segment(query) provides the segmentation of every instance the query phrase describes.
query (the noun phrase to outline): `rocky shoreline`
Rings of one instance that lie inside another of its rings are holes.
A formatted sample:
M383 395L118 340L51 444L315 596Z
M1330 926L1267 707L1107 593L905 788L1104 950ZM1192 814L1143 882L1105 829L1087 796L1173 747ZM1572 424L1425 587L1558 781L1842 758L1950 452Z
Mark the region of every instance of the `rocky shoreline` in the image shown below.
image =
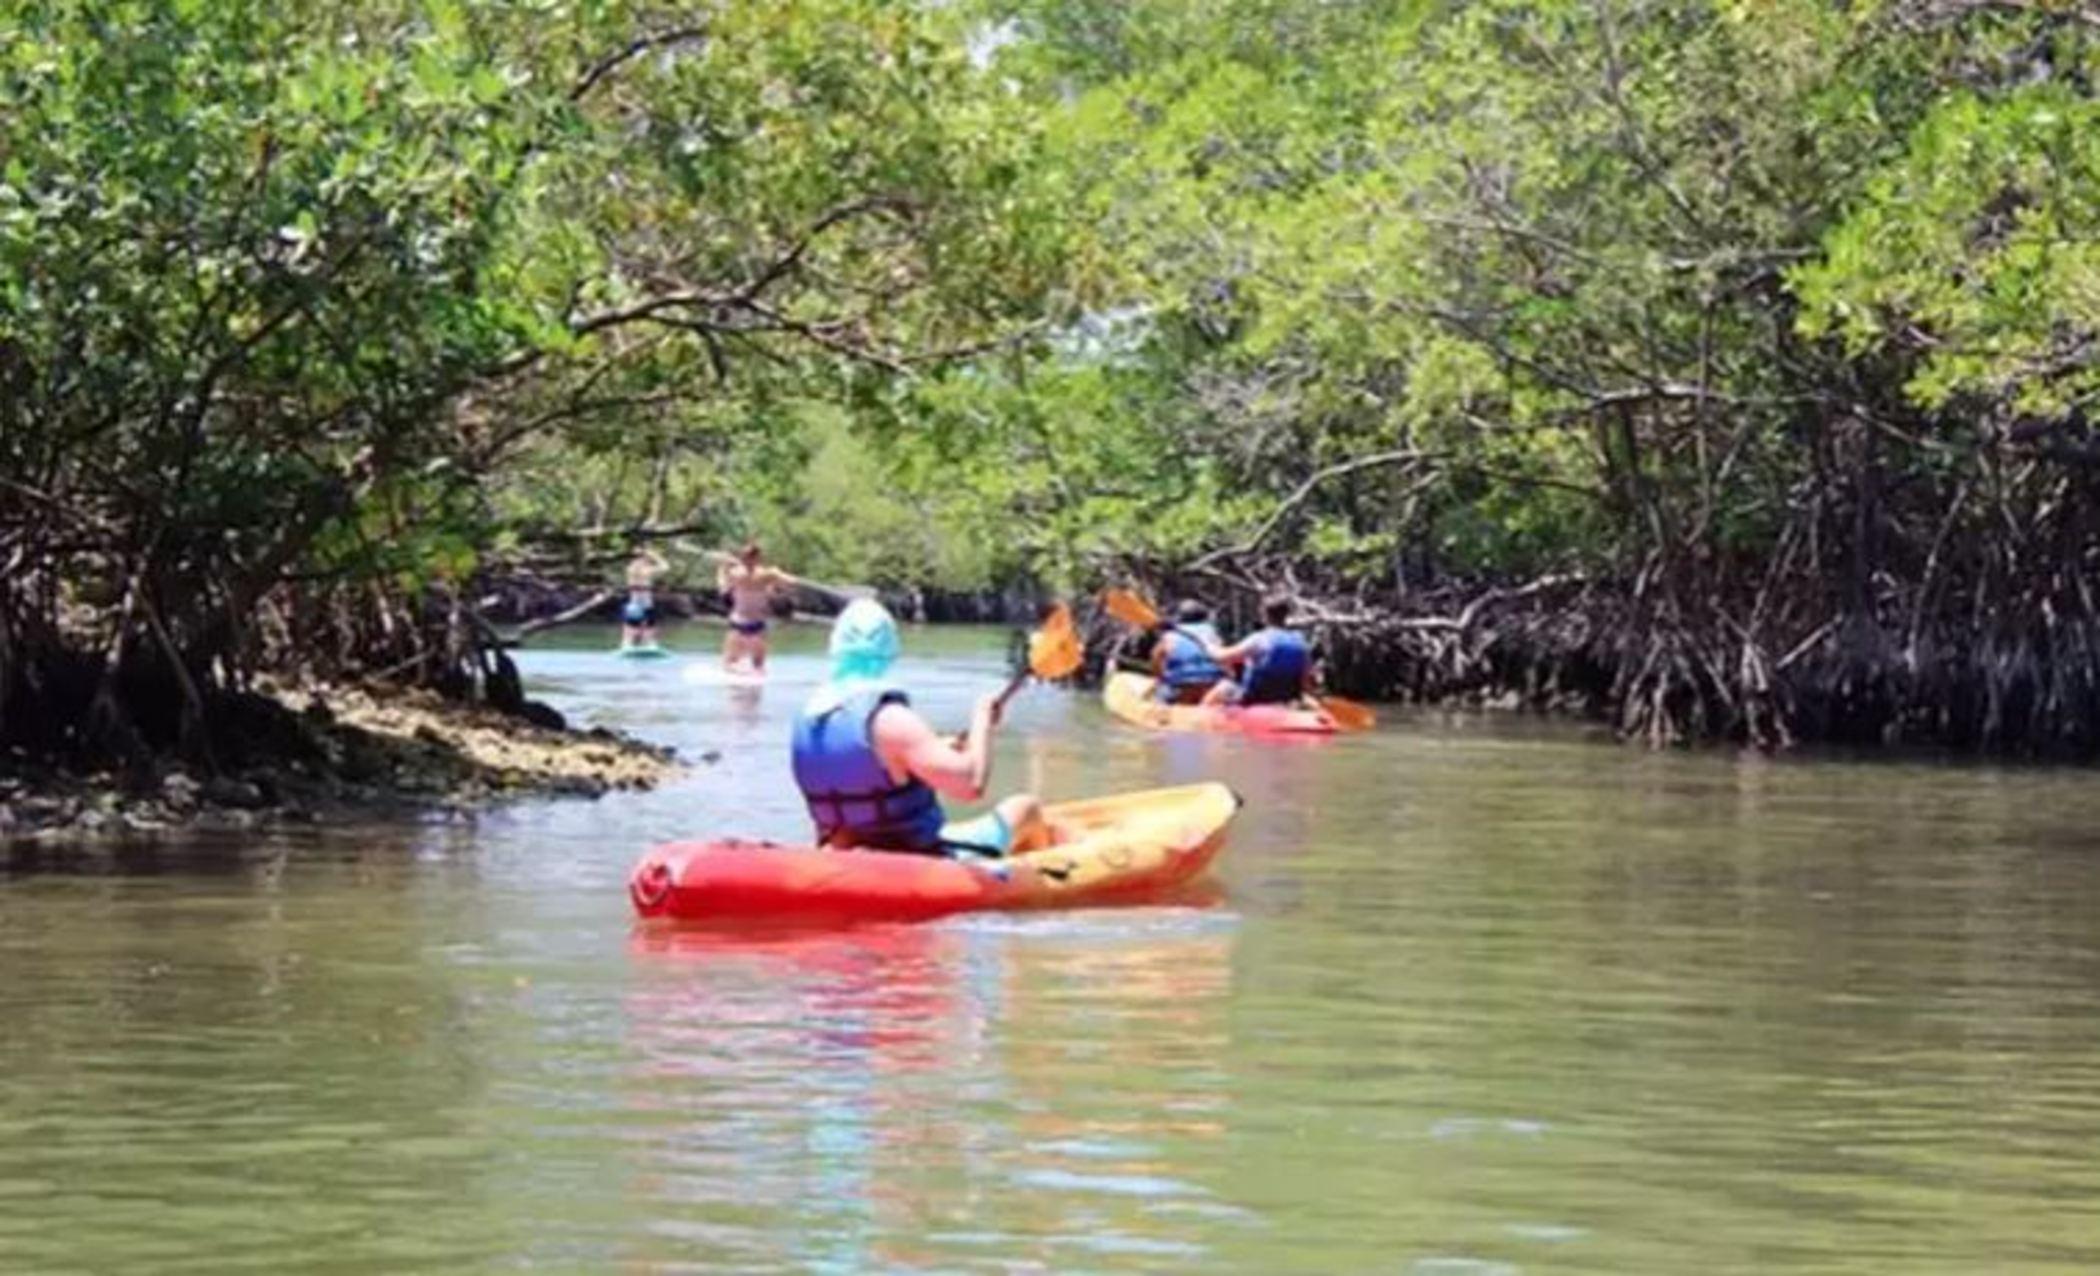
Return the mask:
M673 751L601 728L580 731L553 724L559 717L540 707L541 722L448 701L432 693L365 686L266 688L264 694L282 706L283 738L271 740L270 759L220 771L170 762L133 776L69 770L18 751L0 758L0 842L78 843L148 839L189 830L235 830L308 824L375 813L470 809L498 801L545 795L597 798L611 791L650 789L683 769Z

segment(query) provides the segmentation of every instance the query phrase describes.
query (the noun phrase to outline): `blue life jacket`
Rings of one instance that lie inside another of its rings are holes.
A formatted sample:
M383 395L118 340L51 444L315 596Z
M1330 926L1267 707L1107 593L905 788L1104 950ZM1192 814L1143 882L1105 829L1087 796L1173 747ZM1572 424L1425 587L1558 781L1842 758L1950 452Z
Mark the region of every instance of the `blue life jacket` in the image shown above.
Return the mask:
M1179 687L1209 685L1224 676L1224 671L1210 656L1199 638L1215 645L1223 645L1215 628L1208 623L1192 623L1177 626L1167 631L1162 639L1165 653L1162 682L1167 687Z
M1286 703L1295 701L1301 696L1311 661L1310 647L1303 635L1287 629L1266 628L1254 636L1255 648L1243 671L1239 702L1243 704Z
M792 769L823 844L918 852L939 852L944 816L935 791L915 777L899 785L893 780L872 741L872 718L886 704L909 704L908 695L891 684L872 684L844 697L841 703L816 713L806 706L795 718L792 737Z

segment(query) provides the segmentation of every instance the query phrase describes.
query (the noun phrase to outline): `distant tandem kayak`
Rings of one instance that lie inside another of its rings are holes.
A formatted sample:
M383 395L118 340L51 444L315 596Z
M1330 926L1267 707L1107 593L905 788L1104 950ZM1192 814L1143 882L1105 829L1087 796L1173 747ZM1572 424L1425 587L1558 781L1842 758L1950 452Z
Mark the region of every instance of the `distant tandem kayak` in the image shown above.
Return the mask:
M1153 699L1154 679L1130 672L1111 673L1103 692L1103 701L1109 712L1126 721L1158 730L1265 735L1317 736L1332 735L1343 729L1334 717L1321 709L1282 705L1232 706L1165 705Z
M966 911L1045 909L1154 899L1199 877L1219 851L1241 800L1227 785L1207 783L1051 805L1045 814L1067 837L1056 846L999 860L958 859L864 850L837 850L733 840L666 844L647 851L629 877L630 898L641 917L692 922L840 923L867 920L918 920Z

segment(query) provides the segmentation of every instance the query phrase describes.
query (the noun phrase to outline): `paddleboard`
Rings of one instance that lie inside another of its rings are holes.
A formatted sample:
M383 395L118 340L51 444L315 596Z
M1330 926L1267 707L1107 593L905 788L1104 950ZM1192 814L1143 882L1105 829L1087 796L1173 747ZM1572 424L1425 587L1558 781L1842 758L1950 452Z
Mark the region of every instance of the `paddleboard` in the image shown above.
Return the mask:
M617 647L612 651L615 656L628 659L661 659L673 656L673 652L658 643Z
M760 687L766 684L766 675L742 670L729 671L712 662L697 662L687 666L682 673L682 679L690 685L740 687Z

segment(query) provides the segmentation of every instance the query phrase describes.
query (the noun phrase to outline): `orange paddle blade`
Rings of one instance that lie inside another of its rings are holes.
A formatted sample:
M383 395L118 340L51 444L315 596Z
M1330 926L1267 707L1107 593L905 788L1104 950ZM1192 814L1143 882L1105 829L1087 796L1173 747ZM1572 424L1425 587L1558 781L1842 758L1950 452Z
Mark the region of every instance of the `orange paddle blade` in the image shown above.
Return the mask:
M1068 677L1077 671L1083 662L1083 647L1069 606L1058 602L1040 627L1029 636L1028 657L1030 671L1039 678L1053 680Z
M1376 725L1376 713L1367 706L1357 702L1339 697L1324 696L1319 698L1320 707L1328 713L1342 727L1353 730L1370 729Z
M1144 629L1156 627L1160 621L1160 615L1146 600L1133 592L1121 589L1110 589L1104 592L1102 600L1103 608L1119 621Z

